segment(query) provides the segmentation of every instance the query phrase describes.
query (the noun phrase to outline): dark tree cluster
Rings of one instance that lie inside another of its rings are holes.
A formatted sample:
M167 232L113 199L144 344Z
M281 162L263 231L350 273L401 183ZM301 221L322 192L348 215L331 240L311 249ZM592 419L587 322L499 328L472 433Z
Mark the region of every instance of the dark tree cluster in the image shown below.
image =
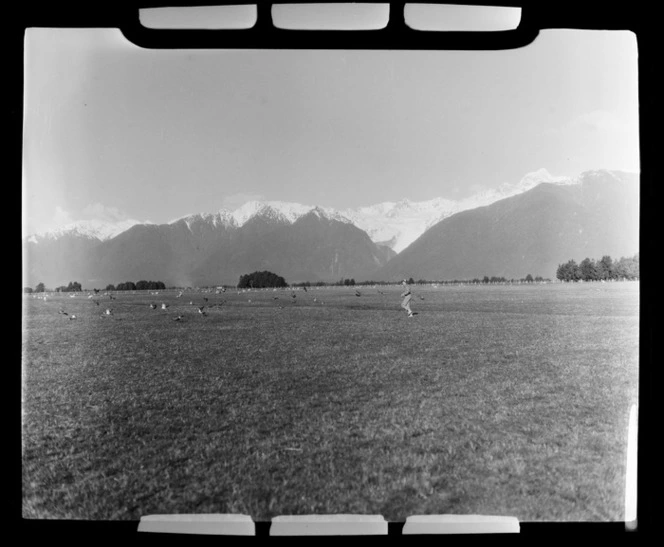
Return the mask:
M113 285L107 285L106 290L124 291L145 290L165 290L166 288L165 284L160 281L148 281L142 280L136 283L129 281L119 284L114 287Z
M82 291L82 287L80 283L76 282L68 282L70 283L66 286L60 286L55 288L56 292L78 292Z
M239 282L236 288L280 288L287 287L288 285L283 277L268 271L258 271L240 276Z
M618 261L614 261L609 255L605 255L598 261L587 257L577 264L576 261L572 260L558 266L556 275L557 279L565 282L592 281L635 280L640 278L639 261L639 253L632 257L621 257Z

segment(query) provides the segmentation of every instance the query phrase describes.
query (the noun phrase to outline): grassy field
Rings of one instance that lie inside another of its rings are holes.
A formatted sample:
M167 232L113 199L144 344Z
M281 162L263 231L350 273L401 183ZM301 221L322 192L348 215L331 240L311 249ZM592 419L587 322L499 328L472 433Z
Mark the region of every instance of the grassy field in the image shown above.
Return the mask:
M262 522L280 514L339 513L381 514L395 523L413 514L458 513L513 515L524 521L622 521L628 415L638 393L639 283L585 284L414 287L413 319L399 308L400 287L358 288L345 287L291 291L229 291L225 293L173 292L80 296L25 297L23 351L23 513L26 518L81 519L136 519L154 513L245 513ZM207 315L198 314L197 306L206 304Z

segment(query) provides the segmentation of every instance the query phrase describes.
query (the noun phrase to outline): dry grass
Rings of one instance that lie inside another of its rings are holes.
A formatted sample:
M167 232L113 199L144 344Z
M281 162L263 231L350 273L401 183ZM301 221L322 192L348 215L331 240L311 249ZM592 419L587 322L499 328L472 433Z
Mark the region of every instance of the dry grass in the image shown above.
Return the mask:
M98 306L84 297L58 296L47 302L26 297L23 352L23 513L26 518L81 519L137 519L146 514L186 512L211 513L241 512L261 522L281 513L371 513L401 522L410 514L471 513L515 515L521 520L622 520L627 419L638 392L638 283L617 284L415 288L414 319L399 309L398 287L381 296L376 289L335 288L297 292L296 304L291 303L290 291L212 294L207 305L223 302L203 316L188 302L203 305L202 294L126 294ZM171 304L167 311L149 309L148 302L163 302ZM58 312L61 307L79 317L74 322ZM99 313L110 304L115 314L102 318Z

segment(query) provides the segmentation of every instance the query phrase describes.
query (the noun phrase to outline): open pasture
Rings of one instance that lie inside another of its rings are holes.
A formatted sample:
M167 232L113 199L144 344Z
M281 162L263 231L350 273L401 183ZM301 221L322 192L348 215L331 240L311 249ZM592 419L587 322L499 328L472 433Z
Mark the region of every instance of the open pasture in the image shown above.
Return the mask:
M52 295L45 300L25 296L23 324L23 513L26 518L135 519L154 513L245 513L260 521L281 514L338 513L380 514L395 522L413 514L458 513L513 515L522 520L622 520L628 413L638 394L638 283L505 285L501 286L413 286L412 319L399 307L401 287L347 287L213 292L167 291L104 295Z

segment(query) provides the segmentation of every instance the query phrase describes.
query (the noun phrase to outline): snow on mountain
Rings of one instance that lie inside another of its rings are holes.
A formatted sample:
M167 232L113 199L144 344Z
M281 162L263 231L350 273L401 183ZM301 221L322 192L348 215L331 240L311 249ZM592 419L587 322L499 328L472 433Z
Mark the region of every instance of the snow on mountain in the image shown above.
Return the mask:
M399 252L415 240L427 229L431 219L447 213L453 209L455 202L441 198L421 202L413 202L407 199L396 202L384 202L372 206L343 210L342 214L349 219L358 227L366 232L374 242L385 244L392 248L395 252Z
M295 203L291 203L276 201L268 201L264 202L258 201L250 201L230 213L238 226L244 225L248 220L257 215L270 218L284 222L292 223L298 218L312 209L312 207Z
M439 215L432 215L428 220L426 228L422 233L434 225L448 217L459 212L473 209L489 205L506 198L526 192L541 183L551 183L561 185L568 185L581 183L582 175L573 178L561 176L553 176L546 169L542 168L538 170L527 174L518 183L504 183L495 189L491 189L479 192L467 198L449 203L453 204L449 209L441 211Z
M28 237L29 242L36 243L44 239L57 239L67 235L103 241L114 237L127 230L137 224L150 224L150 222L142 222L130 219L113 223L97 220L84 220L78 221L64 225L56 229L37 233Z
M258 215L264 218L290 224L313 210L317 215L354 225L367 233L374 242L389 246L397 253L403 250L435 224L455 213L488 205L505 198L525 192L543 182L558 184L577 184L593 172L587 172L575 177L552 176L545 168L526 174L518 183L505 183L496 188L480 192L460 200L437 198L420 202L414 202L406 199L396 202L388 201L369 206L337 210L331 208L279 201L250 201L233 211L222 209L215 213L202 213L189 215L173 220L170 224L184 220L189 228L196 222L207 222L215 226L241 227L250 219ZM139 222L131 220L113 224L96 221L80 221L40 236L56 237L68 233L98 238L102 240L111 238Z
M183 221L185 222L189 230L191 230L192 225L198 222L208 223L214 226L237 227L237 224L231 213L222 209L216 213L199 213L186 215L173 220L167 223L171 225Z

